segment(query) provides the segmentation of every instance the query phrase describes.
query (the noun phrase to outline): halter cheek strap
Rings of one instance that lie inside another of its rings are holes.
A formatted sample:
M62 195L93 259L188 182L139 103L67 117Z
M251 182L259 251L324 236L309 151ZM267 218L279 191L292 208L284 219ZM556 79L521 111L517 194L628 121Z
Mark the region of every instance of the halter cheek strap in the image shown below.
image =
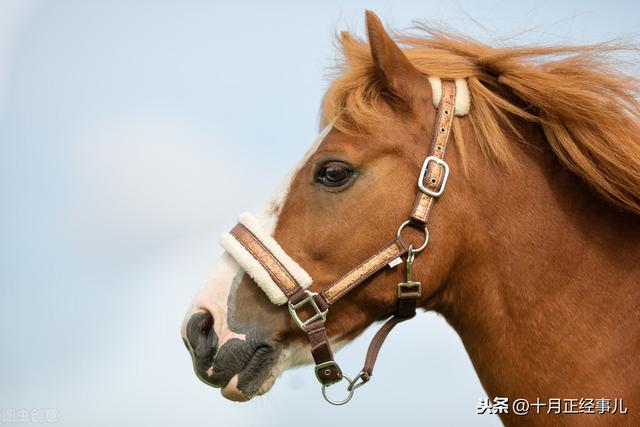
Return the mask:
M332 404L344 404L351 398L355 389L369 381L378 353L388 334L397 324L414 316L421 293L421 284L412 279L412 267L415 256L427 246L429 236L427 224L434 202L444 193L449 173L449 167L443 159L450 134L456 106L456 87L462 83L442 79L440 97L432 137L430 151L422 166L418 182L419 191L414 202L409 219L399 227L396 237L384 245L361 263L332 282L319 293L308 290L312 280L308 273L293 260L268 233L264 232L255 218L249 214L242 214L236 226L227 234L221 236L221 243L224 248L254 280L274 304L281 305L287 303L292 319L309 337L316 375L323 388L323 395ZM334 359L325 328L327 314L331 305L385 267L398 265L407 253L407 281L397 284L397 305L395 314L383 325L373 338L368 350L364 366L359 375L352 380L345 376ZM325 393L326 386L341 381L345 377L348 382L348 398L339 402L330 400ZM406 244L401 237L402 230L407 226L416 227L424 232L424 241L418 249ZM312 315L303 319L300 314L301 309L307 306L312 309Z

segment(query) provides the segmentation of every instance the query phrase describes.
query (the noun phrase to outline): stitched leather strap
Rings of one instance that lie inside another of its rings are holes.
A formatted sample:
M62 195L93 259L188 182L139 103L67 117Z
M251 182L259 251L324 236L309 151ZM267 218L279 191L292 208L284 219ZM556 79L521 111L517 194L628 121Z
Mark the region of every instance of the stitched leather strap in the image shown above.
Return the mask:
M328 286L325 290L320 293L323 301L327 308L357 286L369 278L374 274L389 264L395 259L400 257L406 253L407 249L401 240L396 238L384 246L367 259L358 265Z
M342 373L338 365L335 361L333 355L325 329L325 322L321 320L308 324L307 331L310 340L312 356L316 365L315 370L316 376L321 384L332 384L342 379Z
M452 126L454 115L456 88L454 80L442 80L442 96L438 107L430 152L430 157L442 160L444 157ZM411 219L424 225L427 221L433 204L437 197L427 194L421 190L418 194L412 208ZM428 163L422 184L426 188L436 192L445 184L445 170L443 165L432 161Z
M293 276L287 269L267 247L247 228L243 224L237 223L230 233L262 266L268 273L276 284L289 299L296 293L300 294L302 289Z

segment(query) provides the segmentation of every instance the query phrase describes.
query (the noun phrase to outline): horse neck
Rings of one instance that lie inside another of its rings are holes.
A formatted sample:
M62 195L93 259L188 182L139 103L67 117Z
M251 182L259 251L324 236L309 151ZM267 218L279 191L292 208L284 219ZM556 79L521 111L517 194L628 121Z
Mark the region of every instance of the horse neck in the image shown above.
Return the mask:
M437 308L460 335L489 396L572 397L630 396L632 386L637 391L640 313L640 270L638 266L640 233L638 217L613 208L593 195L579 180L560 165L547 150L534 149L514 144L516 170L489 165L477 148L468 147L469 175L465 196L470 204L468 226L469 241L448 277ZM528 133L538 147L543 147L542 135L535 130Z

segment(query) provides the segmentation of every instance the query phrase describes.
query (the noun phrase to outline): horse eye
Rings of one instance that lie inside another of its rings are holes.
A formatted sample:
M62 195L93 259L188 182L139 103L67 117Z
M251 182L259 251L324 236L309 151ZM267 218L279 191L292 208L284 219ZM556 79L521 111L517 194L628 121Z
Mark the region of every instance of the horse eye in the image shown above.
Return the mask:
M354 173L352 167L347 163L336 161L331 161L322 165L322 166L318 171L316 175L316 182L328 187L339 187L349 183Z

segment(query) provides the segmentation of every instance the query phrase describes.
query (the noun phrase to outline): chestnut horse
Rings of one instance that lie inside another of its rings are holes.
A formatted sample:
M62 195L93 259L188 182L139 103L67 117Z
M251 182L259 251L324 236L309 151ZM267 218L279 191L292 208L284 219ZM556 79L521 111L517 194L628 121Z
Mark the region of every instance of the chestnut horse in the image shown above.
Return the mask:
M431 241L423 254L415 259L414 274L422 283L419 308L440 312L460 336L488 396L545 400L553 398L623 398L627 414L588 415L546 414L518 417L511 411L500 415L506 424L640 425L640 138L639 81L611 68L604 59L611 46L494 48L460 36L431 31L419 36L398 36L394 42L375 15L367 11L368 44L343 32L340 43L346 61L323 99L324 131L258 217L262 226L313 279L310 289L318 292L388 241L408 215L417 189L416 180L427 151L436 114L433 98L440 95L425 76L467 80L470 114L454 118L447 159L451 171L446 191L434 207L429 223ZM311 361L308 342L285 308L274 305L229 254L225 253L196 297L181 329L199 379L221 390L224 397L243 402L268 391L283 370ZM396 284L405 280L403 268L384 268L332 307L325 325L330 342L338 346L353 339L372 323L391 316L396 308Z

